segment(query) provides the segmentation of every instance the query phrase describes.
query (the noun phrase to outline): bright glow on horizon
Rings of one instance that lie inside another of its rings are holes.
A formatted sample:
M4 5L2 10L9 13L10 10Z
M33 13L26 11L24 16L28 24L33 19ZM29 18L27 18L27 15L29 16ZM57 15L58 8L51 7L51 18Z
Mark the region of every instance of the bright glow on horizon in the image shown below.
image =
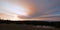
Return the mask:
M1 17L1 19L7 20L8 19L9 20L16 21L20 19L21 18L16 17L19 16L17 15L24 16L28 17L28 13L26 12L28 12L28 8L24 7L22 6L24 5L16 5L11 3L3 2L2 2L1 6L2 4L2 9L3 9L0 13L3 13L3 15L0 15Z

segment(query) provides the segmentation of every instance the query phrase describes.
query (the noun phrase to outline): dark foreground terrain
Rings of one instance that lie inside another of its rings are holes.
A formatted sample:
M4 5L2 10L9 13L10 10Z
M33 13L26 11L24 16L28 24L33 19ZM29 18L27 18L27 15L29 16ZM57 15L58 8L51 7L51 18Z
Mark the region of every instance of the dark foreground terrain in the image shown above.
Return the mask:
M38 26L40 27L36 26L29 25L17 24L0 24L0 30L60 30L60 28L53 28L55 27L50 28L48 27L49 28L44 27L40 26L42 27Z
M0 30L60 30L60 24L59 26L60 22L53 22L41 21L4 21L0 20Z

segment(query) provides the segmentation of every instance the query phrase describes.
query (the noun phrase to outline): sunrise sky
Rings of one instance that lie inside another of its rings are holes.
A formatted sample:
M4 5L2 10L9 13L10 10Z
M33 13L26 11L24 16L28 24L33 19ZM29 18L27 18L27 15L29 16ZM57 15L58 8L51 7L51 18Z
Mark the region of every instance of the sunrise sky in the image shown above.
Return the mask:
M0 0L0 18L3 19L15 20L13 21L18 20L40 20L47 21L45 20L50 21L60 21L60 0Z

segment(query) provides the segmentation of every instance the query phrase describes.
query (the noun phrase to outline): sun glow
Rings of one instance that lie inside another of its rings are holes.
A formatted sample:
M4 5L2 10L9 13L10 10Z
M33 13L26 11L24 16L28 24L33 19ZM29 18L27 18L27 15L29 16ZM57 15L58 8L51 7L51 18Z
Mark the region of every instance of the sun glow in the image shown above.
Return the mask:
M3 17L2 15L0 16L4 18L1 19L8 20L6 19L10 20L15 21L19 20L24 20L26 17L30 17L31 13L32 15L33 13L34 12L32 8L34 7L30 5L29 5L26 3L23 4L25 5L19 4L21 3L13 4L15 3L5 2L6 1L2 2L1 6L2 4L2 9L3 9L0 13L3 13ZM20 17L19 19L18 15L24 17L22 18ZM24 18L24 19L23 19L23 18Z
M11 16L13 15L14 17L12 18L13 17L7 18L8 16L6 16L4 19L8 19L8 20L20 20L17 18L17 15L20 15L20 16L28 16L28 13L27 13L28 12L28 8L24 7L21 5L18 6L18 5L13 5L8 3L2 3L2 7L4 10L0 12L1 13ZM14 16L14 14L16 14L16 16ZM2 17L4 17L2 16ZM3 18L2 19L3 19Z

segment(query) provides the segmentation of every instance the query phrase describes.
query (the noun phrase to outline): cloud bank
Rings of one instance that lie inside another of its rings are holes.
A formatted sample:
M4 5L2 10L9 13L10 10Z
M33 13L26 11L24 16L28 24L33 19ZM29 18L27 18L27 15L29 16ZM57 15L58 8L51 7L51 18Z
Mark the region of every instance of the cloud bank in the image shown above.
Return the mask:
M22 0L22 1L20 0L20 2L23 2L24 5L25 3L29 4L32 7L33 6L34 8L33 8L35 12L34 13L33 15L31 15L30 17L26 17L27 20L29 18L29 19L35 19L36 18L38 20L38 19L42 19L45 20L46 19L46 20L55 20L56 19L56 20L60 20L60 0ZM0 7L0 13L3 12L5 13L5 11L1 9L1 7ZM0 4L2 4L1 1ZM19 11L17 11L17 14ZM32 11L32 8L31 11ZM1 6L1 5L0 5Z

